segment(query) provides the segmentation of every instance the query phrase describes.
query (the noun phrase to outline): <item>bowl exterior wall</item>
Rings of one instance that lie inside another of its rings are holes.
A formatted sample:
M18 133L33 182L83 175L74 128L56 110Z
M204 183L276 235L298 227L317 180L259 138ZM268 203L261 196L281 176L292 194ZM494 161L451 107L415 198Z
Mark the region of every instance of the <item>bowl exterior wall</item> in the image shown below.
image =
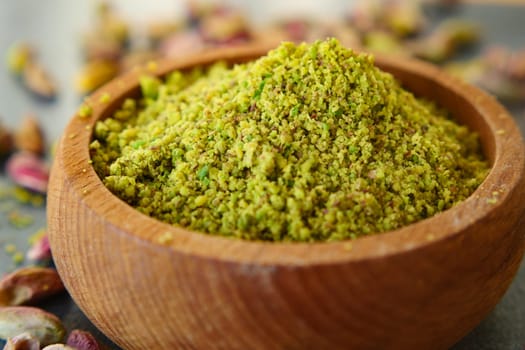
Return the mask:
M144 216L108 192L89 164L88 146L94 122L115 110L124 98L138 94L137 75L121 77L103 90L116 97L106 105L95 105L92 119L74 118L66 130L53 165L48 196L48 233L56 266L71 296L90 319L115 342L127 349L441 349L451 346L482 320L501 298L516 273L525 248L525 151L519 132L506 112L489 96L445 76L437 69L403 59L378 62L412 89L427 97L433 97L470 127L478 131L486 153L494 166L487 179L469 199L451 210L397 231L359 239L351 243L276 245L231 240L178 230L173 244L161 245L154 239L175 228ZM258 49L224 54L216 53L159 66L158 76L171 69L209 63L219 58L239 63L259 56L264 52ZM89 100L100 101L101 92Z

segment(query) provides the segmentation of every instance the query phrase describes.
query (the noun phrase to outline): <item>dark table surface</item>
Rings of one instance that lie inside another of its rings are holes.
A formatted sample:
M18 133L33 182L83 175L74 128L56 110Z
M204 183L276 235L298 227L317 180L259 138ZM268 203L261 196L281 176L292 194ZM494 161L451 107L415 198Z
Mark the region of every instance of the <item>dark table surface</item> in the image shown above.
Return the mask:
M39 58L50 70L60 87L58 99L51 103L37 100L30 96L4 68L0 68L0 121L12 128L16 128L24 114L34 113L42 123L49 145L59 137L64 127L82 99L73 90L73 77L81 63L80 42L81 33L89 25L93 2L87 1L52 0L43 1L31 0L2 0L0 4L0 53L3 57L11 44L17 41L27 41L35 45L39 54ZM511 286L501 301L479 326L452 348L455 350L477 349L482 350L525 350L525 261ZM475 20L483 27L482 44L467 55L477 54L486 45L498 43L517 48L525 48L525 6L509 5L466 4L452 12L451 16ZM22 206L14 201L0 199L0 275L17 267L5 247L13 245L17 251L24 252L28 249L28 237L45 226L45 207ZM69 330L77 328L91 331L104 343L113 349L118 349L89 322L66 293L51 299L40 306L60 316ZM130 16L140 17L147 13L155 14L155 9L176 11L179 7L167 1L151 2L141 1L119 2ZM9 225L7 215L13 208L33 217L33 223L24 228L15 228ZM525 101L520 105L507 106L525 135ZM262 2L246 3L248 13L254 13L256 6L264 6ZM0 191L11 185L2 172L0 178ZM345 1L331 1L341 9ZM442 14L433 13L431 18L438 19ZM337 7L331 7L332 14L338 11Z

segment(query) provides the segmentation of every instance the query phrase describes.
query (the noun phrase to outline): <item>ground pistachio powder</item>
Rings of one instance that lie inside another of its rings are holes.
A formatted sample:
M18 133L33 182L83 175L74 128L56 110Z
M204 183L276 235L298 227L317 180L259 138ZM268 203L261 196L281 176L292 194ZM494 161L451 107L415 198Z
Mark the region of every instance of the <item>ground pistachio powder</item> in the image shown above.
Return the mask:
M454 205L469 196L487 175L488 165L481 154L477 136L453 121L444 111L404 90L391 75L376 68L372 55L359 54L341 46L334 38L309 44L284 43L258 60L229 67L223 63L186 72L174 71L162 81L152 77L143 77L140 82L143 96L140 100L127 99L113 117L97 122L90 148L94 167L106 186L116 195L143 213L169 223L208 233L254 240L277 241L327 241L347 239L394 229L431 216Z

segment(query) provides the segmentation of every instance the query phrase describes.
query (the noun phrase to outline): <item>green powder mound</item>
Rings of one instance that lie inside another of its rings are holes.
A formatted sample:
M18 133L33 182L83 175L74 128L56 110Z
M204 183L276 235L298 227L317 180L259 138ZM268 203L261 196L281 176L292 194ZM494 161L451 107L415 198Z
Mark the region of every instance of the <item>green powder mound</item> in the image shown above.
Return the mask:
M480 152L476 135L451 120L444 111L404 90L391 75L376 68L372 56L356 53L343 47L334 39L298 45L287 42L256 61L228 68L225 64L217 64L207 69L170 73L164 82L149 76L140 80L144 98L139 101L127 100L113 117L97 123L91 148L92 159L97 172L111 191L141 212L164 221L202 232L253 240L280 241L326 241L347 239L395 229L431 216L454 205L469 196L487 175L488 165Z

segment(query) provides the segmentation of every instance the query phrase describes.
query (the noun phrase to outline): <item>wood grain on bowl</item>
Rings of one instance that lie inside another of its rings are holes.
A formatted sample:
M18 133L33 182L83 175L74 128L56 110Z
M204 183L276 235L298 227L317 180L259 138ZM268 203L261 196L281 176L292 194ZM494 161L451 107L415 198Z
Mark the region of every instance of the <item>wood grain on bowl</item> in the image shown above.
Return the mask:
M325 243L274 243L250 242L201 234L165 224L140 213L110 193L104 186L90 164L88 147L94 122L109 115L129 96L138 96L138 70L109 83L87 100L94 112L87 118L74 117L65 131L53 166L48 201L48 228L55 264L71 295L88 317L107 335L124 349L443 349L451 346L481 321L500 299L516 273L525 248L525 150L521 136L511 117L494 99L476 88L451 77L430 65L409 59L381 57L377 57L377 64L397 77L408 89L445 107L460 121L479 133L483 148L492 165L486 180L468 199L449 210L398 230L345 242ZM224 59L232 63L254 59L264 54L268 48L250 47L216 51L143 68L160 76L174 69L183 69ZM112 96L109 103L99 102L103 93Z

